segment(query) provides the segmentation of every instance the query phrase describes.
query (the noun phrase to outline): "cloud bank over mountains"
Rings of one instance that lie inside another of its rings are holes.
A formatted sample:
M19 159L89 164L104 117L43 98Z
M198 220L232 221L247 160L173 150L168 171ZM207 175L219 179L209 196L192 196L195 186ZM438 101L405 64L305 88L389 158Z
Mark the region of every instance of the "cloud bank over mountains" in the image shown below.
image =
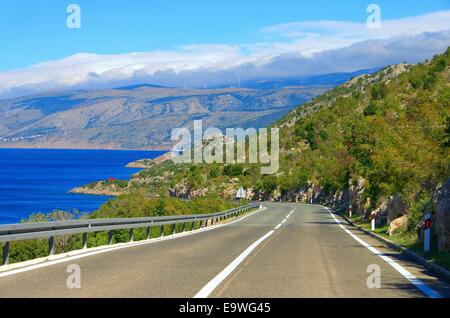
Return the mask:
M24 68L0 73L0 98L5 98L53 90L104 88L143 83L182 87L197 87L225 85L237 85L238 79L242 81L248 80L285 78L308 76L339 72L349 72L403 62L414 63L432 56L445 50L450 44L450 10L436 12L419 16L393 20L382 20L381 29L371 29L364 23L337 21L323 21L301 22L276 25L264 28L260 32L265 41L243 45L212 44L208 45L190 45L177 48L171 51L134 52L116 55L104 55L89 53L79 53L63 59L44 62Z

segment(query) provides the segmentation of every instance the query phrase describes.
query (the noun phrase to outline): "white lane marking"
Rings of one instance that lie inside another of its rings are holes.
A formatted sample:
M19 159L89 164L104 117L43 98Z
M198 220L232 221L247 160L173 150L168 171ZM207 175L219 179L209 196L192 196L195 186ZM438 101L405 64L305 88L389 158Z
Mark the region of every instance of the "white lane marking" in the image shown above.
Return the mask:
M374 254L381 258L414 285L426 295L431 298L441 298L442 296L437 292L432 289L421 280L397 263L391 258L385 255L381 252L352 233L342 225L342 224L331 211L329 208L326 208L331 215L339 226L348 234L359 243L368 249Z
M233 271L253 250L263 241L281 227L281 225L285 223L292 213L294 212L295 208L289 212L289 213L275 228L259 239L254 243L250 246L221 272L206 285L193 297L196 298L207 298L222 281L226 279Z
M228 277L247 256L262 242L275 232L272 230L266 234L251 245L235 259L226 267L215 277L202 288L193 298L206 298L216 289L218 285Z
M141 241L126 243L124 243L118 246L103 246L92 248L93 250L89 251L89 249L85 252L82 250L77 250L70 252L56 255L53 257L61 257L61 258L50 260L45 260L39 263L26 266L15 269L7 269L3 272L0 272L0 278L17 274L45 267L67 262L86 257L131 247L155 243L159 242L196 234L216 229L239 222L256 213L266 210L266 207L263 207L234 221L223 224L219 224L204 228L198 229L193 231L177 233L178 234L153 239L146 241ZM83 254L75 255L70 255L77 252L81 252ZM17 264L5 265L8 266L13 266Z
M274 230L278 230L281 226L281 225L285 223L292 213L293 213L295 209L296 208L292 209L282 222L279 223L274 229Z

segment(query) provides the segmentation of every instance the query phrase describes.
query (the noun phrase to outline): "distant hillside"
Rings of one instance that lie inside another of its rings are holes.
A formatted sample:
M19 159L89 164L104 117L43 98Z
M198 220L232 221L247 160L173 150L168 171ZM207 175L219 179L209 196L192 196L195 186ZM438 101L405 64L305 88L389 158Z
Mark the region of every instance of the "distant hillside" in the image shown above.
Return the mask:
M310 79L277 81L271 84L247 83L249 87L233 88L191 89L174 88L148 84L134 85L115 89L50 93L5 100L0 101L0 147L93 148L128 149L170 148L170 130L175 127L189 126L194 119L203 119L206 125L222 128L229 127L261 127L269 125L300 104L311 99L336 85L336 82L353 77L356 73L330 74L320 80L315 77Z

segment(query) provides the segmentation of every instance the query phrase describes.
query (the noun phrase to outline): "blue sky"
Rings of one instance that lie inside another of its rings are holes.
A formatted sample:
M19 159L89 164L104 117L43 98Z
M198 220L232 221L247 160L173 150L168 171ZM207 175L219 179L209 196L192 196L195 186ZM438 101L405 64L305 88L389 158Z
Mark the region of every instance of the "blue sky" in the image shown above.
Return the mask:
M62 58L80 52L86 52L104 54L115 54L128 52L172 49L180 45L213 43L238 44L255 42L265 39L259 30L264 27L289 22L323 20L334 20L364 22L367 17L366 8L369 3L376 3L381 6L383 19L391 19L418 15L435 11L450 9L450 0L414 0L404 1L400 0L366 1L353 0L341 1L319 0L310 1L294 0L225 0L221 1L201 0L130 0L126 1L86 0L59 1L49 0L11 0L2 2L0 9L0 37L4 46L0 53L0 70L5 70L24 67L38 62ZM65 24L67 16L66 7L72 3L80 4L82 15L82 28L78 30L68 29Z
M450 43L450 0L374 0L370 1L350 0L335 1L325 0L304 1L300 0L117 0L27 0L8 0L0 4L0 36L2 43L0 54L0 97L11 97L51 90L112 87L145 82L163 85L197 87L231 84L239 79L246 80L301 77L337 72L347 72L402 62L415 63L445 50ZM66 27L67 6L74 3L81 7L81 29L70 29ZM371 2L380 6L382 23L380 29L369 29L366 24L368 16L366 9Z

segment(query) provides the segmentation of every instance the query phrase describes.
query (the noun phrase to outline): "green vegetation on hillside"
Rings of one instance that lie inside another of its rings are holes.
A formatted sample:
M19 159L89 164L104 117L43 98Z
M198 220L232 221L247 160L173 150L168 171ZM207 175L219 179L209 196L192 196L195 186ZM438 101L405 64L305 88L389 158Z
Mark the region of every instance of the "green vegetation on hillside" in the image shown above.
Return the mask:
M280 127L280 169L277 174L265 176L260 174L260 166L252 164L238 164L234 165L220 164L177 165L169 161L142 171L133 177L130 183L131 188L141 188L152 194L165 195L181 184L190 192L206 188L209 194L223 195L229 189L235 189L241 186L250 187L263 198L273 197L277 190L282 195L297 190L311 181L322 188L325 193L331 193L346 188L350 182L355 182L362 176L366 181L365 194L371 199L367 209L374 208L387 197L395 193L401 194L406 201L412 204L419 202L425 204L429 201L431 193L438 183L444 181L450 174L450 85L450 49L431 60L414 66L403 65L388 67L373 75L363 75L322 95L300 107L274 125Z
M289 163L288 174L296 170L307 172L308 178L328 191L332 192L343 189L350 180L362 177L367 180L366 192L370 196L372 207L376 206L386 197L395 193L401 193L408 202L416 201L418 195L429 195L437 184L449 176L450 154L449 150L450 96L449 77L450 49L447 52L429 62L413 66L409 70L395 77L383 76L382 70L379 80L372 83L361 78L354 83L338 87L287 116L279 124L293 121L294 126L281 129L284 152L291 153L290 149L300 150L298 156L285 157ZM388 75L395 70L386 69Z

